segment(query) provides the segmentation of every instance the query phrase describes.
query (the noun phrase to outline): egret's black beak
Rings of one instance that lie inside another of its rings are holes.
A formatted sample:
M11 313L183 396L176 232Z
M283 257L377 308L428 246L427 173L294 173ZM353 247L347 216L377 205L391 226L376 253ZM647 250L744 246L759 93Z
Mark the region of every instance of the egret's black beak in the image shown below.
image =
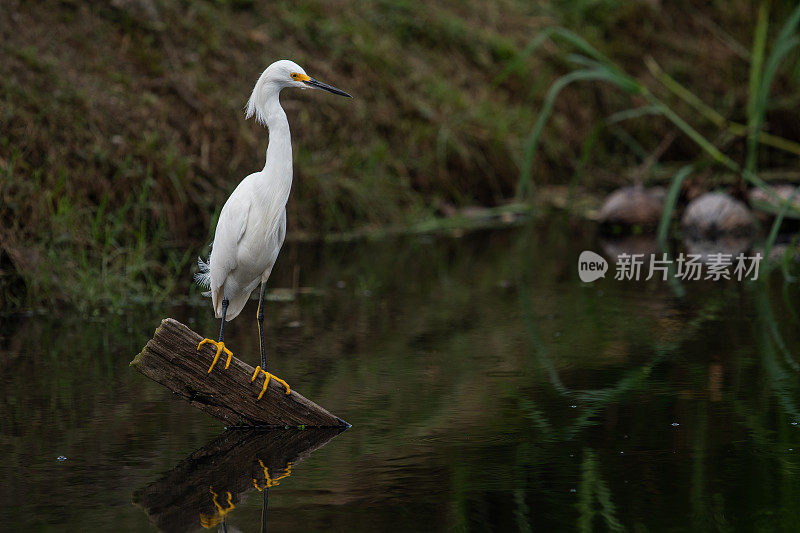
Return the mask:
M305 84L315 88L317 88L339 95L351 98L353 98L351 95L341 90L329 85L323 83L316 80L312 78L308 78L310 79L304 81Z

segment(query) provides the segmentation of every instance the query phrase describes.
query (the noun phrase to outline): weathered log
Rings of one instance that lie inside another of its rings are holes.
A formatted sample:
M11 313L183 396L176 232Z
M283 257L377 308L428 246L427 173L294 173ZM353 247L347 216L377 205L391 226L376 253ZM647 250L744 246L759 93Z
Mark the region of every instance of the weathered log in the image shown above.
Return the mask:
M271 380L262 398L257 399L262 390L265 376L261 372L253 382L254 368L233 356L229 368L225 368L225 354L220 358L212 372L207 373L216 352L216 347L207 344L197 350L198 343L204 338L183 324L168 317L162 321L154 336L130 364L144 375L163 385L194 406L226 422L228 426L289 427L349 427L347 423L293 390L287 395L283 386L275 380Z
M161 530L172 532L196 531L202 526L207 528L224 520L246 496L249 491L266 491L291 475L293 467L315 450L325 445L346 428L337 428L300 430L295 428L264 431L228 430L218 438L196 451L158 479L135 492L131 501L146 512L151 522Z

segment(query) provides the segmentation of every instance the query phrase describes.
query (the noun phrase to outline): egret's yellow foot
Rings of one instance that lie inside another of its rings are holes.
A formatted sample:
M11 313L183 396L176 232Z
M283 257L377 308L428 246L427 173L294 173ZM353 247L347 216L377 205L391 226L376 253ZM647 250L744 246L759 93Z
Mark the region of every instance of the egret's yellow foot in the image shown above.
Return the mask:
M265 375L265 379L263 387L257 399L260 400L267 389L270 379L274 379L280 383L285 387L286 392L287 396L291 391L289 385L282 379L267 372L259 366L257 366L251 379L251 383L255 380L259 372L263 373Z
M224 342L220 341L215 341L211 339L205 338L198 344L197 349L198 351L204 344L208 343L216 346L217 350L215 356L211 365L207 373L211 373L214 367L217 363L222 353L225 352L227 356L227 359L225 367L227 369L230 364L232 356L232 352L226 348Z

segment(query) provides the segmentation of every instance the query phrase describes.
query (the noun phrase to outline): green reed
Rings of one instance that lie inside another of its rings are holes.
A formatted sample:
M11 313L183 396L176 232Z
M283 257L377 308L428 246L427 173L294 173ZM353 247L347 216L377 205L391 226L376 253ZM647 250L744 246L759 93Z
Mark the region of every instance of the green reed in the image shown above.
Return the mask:
M517 188L517 198L522 201L530 197L534 185L532 177L533 165L544 128L562 91L571 84L584 81L605 82L630 95L645 100L646 104L617 113L622 119L639 117L643 115L656 115L664 117L696 144L708 163L724 167L750 184L766 191L771 198L781 204L785 203L757 173L756 156L759 143L767 144L791 153L800 153L800 145L788 140L766 135L760 131L769 102L769 92L779 66L789 53L800 41L797 34L797 27L800 20L800 5L784 24L769 54L765 59L769 9L762 6L757 23L750 82L750 96L748 108L748 157L743 167L697 130L674 109L657 96L643 83L625 72L614 62L576 33L561 27L547 28L535 37L515 60L497 77L496 84L520 69L527 57L531 55L549 39L565 45L574 52L564 54L576 68L555 80L547 92L535 122L523 144L521 167ZM742 135L741 125L731 125L699 98L664 74L659 80L672 80L667 88L695 107L704 110L702 114L733 135ZM673 214L680 185L691 170L685 167L673 176L659 230L659 238L664 241L668 226ZM660 71L652 59L647 57L648 66L653 70ZM786 201L784 208L789 209L790 204Z

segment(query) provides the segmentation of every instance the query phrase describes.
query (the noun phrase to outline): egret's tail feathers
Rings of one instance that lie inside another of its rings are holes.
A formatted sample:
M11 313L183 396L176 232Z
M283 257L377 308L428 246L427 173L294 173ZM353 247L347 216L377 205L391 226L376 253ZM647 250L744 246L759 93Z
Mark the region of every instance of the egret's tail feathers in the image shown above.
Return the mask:
M210 265L200 257L198 257L198 272L194 274L194 279L197 284L202 288L206 289L210 289L211 283ZM203 296L210 296L210 291L202 292Z

